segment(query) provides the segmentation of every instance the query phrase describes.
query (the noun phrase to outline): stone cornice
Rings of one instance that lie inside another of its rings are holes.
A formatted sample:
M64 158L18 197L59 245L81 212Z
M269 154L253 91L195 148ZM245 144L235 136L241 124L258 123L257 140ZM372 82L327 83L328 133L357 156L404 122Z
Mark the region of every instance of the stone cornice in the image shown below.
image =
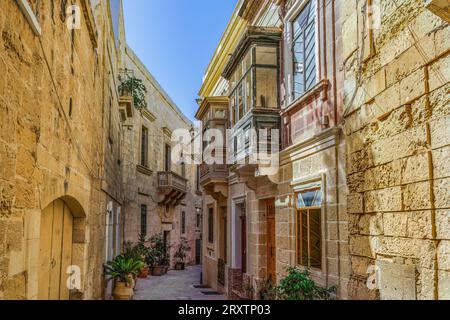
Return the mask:
M229 98L224 96L219 96L221 97L206 97L202 102L195 116L197 120L202 120L203 117L209 108L211 104L223 105L228 106L229 100Z

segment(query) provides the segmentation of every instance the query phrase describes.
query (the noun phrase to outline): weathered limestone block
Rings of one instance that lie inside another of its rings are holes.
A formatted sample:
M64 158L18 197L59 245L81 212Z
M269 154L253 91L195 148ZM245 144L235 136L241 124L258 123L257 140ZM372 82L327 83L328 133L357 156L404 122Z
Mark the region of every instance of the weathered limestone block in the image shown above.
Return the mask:
M347 200L347 206L348 213L352 214L353 213L364 213L363 199L363 195L359 193L356 193L348 195Z
M0 177L2 177L2 179L9 180L14 178L16 173L16 166L17 160L14 148L2 142L0 142Z
M392 162L366 170L364 173L364 190L367 191L388 188L398 186L401 184L401 160L394 160Z
M447 115L431 122L430 123L431 146L433 150L434 149L440 148L448 145L450 140L450 126L448 125L450 122L450 115ZM448 109L448 104L447 107Z
M438 247L438 265L440 270L449 271L450 271L450 241L441 241Z
M429 153L421 153L423 154L416 155L403 159L402 158L401 179L401 185L413 183L426 180L429 178Z
M431 208L431 204L430 185L428 181L424 181L426 182L421 182L413 184L408 184L402 188L404 210L422 210Z
M406 237L407 233L408 214L403 212L397 212L393 213L383 213L384 233L385 236L391 236Z
M382 237L380 240L380 245L376 249L376 253L388 256L399 256L407 258L414 258L419 259L419 264L421 267L433 269L436 261L436 242L429 240L424 240L404 238L386 237Z
M400 134L385 139L379 140L374 142L371 147L373 162L376 165L384 164L393 161L393 160L410 156L421 151L425 151L427 146L427 140L426 131L424 126L419 126L410 129Z
M411 74L419 68L423 66L426 62L424 58L414 45L400 55L395 62L387 65L385 69L387 85L390 86L402 80L406 77Z
M450 146L449 146L435 150L432 151L433 163L433 175L435 179L450 177Z
M439 271L439 299L442 300L450 300L450 272L446 271Z
M436 210L436 226L437 238L440 239L450 240L450 210Z
M401 187L393 187L379 190L369 191L364 194L364 204L366 213L373 212L381 212L398 211L402 211L402 202Z
M380 235L384 234L383 215L384 214L369 214L361 215L359 219L359 221L357 225L357 229L361 235L371 235L373 236Z
M362 236L351 236L350 239L349 249L351 255L355 255L360 256L371 258L375 258L375 254L376 250L379 246L379 241L378 237Z
M434 184L435 206L435 207L439 209L442 208L449 208L450 206L450 178L447 178L443 179L435 180Z
M378 270L380 296L381 300L416 300L416 270L415 266L402 264L393 263L388 261L378 260L376 263Z
M450 54L433 63L429 68L429 83L430 89L429 87L430 92L447 84L448 86L450 71Z
M415 211L407 213L408 217L407 228L407 237L411 238L420 239L433 239L433 226L432 211Z

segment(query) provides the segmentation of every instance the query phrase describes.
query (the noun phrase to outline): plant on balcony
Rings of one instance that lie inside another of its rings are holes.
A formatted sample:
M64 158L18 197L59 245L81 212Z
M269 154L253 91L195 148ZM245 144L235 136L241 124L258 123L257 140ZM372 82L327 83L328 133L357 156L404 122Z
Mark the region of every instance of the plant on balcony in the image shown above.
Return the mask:
M146 98L147 89L142 80L132 76L127 75L124 77L119 76L119 80L121 83L118 89L120 94L123 96L131 95L133 98L134 106L138 109L147 107Z
M134 294L133 289L135 284L134 277L139 273L143 266L143 263L140 259L128 258L123 255L118 255L113 261L109 261L105 266L105 274L108 278L109 281L114 279L114 288L113 295L115 300L131 300Z
M175 270L185 270L185 262L187 254L187 252L191 250L191 248L188 243L187 239L182 238L177 250L174 255L175 260L176 258Z
M335 286L329 289L325 289L317 286L310 276L310 272L307 270L302 270L297 267L290 267L286 270L288 271L288 275L281 281L277 291L278 291L278 300L331 300L336 290Z
M164 274L166 270L168 257L166 245L164 240L164 236L161 234L151 236L150 241L150 247L147 253L145 258L146 262L150 268L152 275L156 276L160 276Z

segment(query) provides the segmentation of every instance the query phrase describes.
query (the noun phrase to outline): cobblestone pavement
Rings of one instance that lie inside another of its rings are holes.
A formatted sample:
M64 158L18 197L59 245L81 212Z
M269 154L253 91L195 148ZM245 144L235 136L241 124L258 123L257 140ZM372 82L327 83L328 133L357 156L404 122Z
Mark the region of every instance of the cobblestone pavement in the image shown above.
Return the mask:
M216 294L210 295L206 295L202 292L213 292L211 289L195 288L194 285L199 285L200 282L201 266L190 266L192 267L187 267L185 271L169 271L167 275L160 277L149 276L149 279L139 279L136 286L135 300L196 300L200 301L205 300L226 300L225 296Z

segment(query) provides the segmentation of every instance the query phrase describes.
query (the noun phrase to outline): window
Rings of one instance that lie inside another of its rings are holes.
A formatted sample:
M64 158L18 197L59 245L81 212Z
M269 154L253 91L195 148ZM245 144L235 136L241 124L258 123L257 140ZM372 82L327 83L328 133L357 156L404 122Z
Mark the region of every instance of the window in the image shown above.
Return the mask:
M181 214L181 234L183 234L183 236L186 232L186 213L183 211Z
M211 244L215 243L214 242L214 212L213 208L209 208L208 211L208 242Z
M181 174L183 178L186 178L186 166L184 158L184 154L182 152L181 154L180 160L181 162Z
M148 130L147 128L143 126L142 128L141 147L141 166L146 167L148 167Z
M171 148L170 146L166 144L165 147L165 170L166 172L170 172L171 170Z
M141 205L141 235L143 236L147 236L147 205Z
M322 193L321 189L316 189L312 190L306 191L297 194L297 263L302 266L313 268L321 269L322 265L322 237L321 226L322 220L321 215Z
M230 113L233 126L242 119L248 112L254 108L278 108L278 49L276 45L265 45L255 45L249 49L230 77Z
M308 2L304 8L293 22L293 40L292 51L293 59L294 99L298 98L313 87L316 83L316 29L315 31L316 26L315 22L316 14L315 1L313 0Z

